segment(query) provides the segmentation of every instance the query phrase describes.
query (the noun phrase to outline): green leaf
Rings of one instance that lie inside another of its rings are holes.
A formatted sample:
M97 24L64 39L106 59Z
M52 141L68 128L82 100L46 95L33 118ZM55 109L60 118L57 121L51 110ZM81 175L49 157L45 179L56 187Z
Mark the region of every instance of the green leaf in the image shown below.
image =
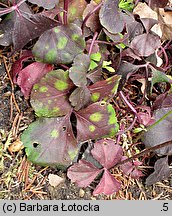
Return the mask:
M74 62L72 66L69 70L69 76L70 78L76 86L81 87L87 84L87 80L86 75L89 68L90 62L90 57L88 55L84 54L80 54L75 57Z
M58 70L52 71L46 74L38 83L34 85L31 95L31 104L36 113L37 117L53 117L62 116L68 113L72 108L68 100L68 95L74 86L70 79L69 80L69 75L67 71L66 72L60 69Z
M33 48L33 53L36 58L41 61L46 63L57 64L67 64L72 63L73 59L79 54L82 53L85 47L85 42L82 36L82 32L80 28L76 25L74 24L71 24L67 25L62 25L51 29L43 33Z
M117 132L119 128L119 125L118 125L116 116L115 111L112 105L102 101L103 102L99 102L92 104L86 108L79 111L75 113L77 120L77 141L85 141L89 139L95 139L103 137L113 137Z
M70 120L70 115L64 117L54 118L40 118L36 121L31 124L24 132L21 137L21 141L23 142L28 160L33 163L38 164L42 166L55 166L61 168L69 165L77 154L77 150L76 141L72 131Z

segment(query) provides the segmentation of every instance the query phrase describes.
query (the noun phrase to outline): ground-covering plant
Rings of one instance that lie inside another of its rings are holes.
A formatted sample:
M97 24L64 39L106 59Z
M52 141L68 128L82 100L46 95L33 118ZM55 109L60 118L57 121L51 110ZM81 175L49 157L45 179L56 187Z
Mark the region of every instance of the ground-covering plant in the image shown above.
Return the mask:
M36 164L54 166L58 168L68 168L67 174L70 179L81 187L86 187L96 178L102 178L92 194L103 193L107 195L117 192L120 188L120 182L110 173L110 169L116 166L124 173L138 179L142 174L138 167L142 163L137 160L128 159L118 140L121 134L135 127L134 133L143 132L142 140L146 147L150 147L149 151L153 150L158 154L165 156L159 159L155 164L155 171L147 178L147 185L169 176L168 155L171 155L171 120L172 115L171 90L171 78L166 73L169 69L169 61L160 37L152 31L152 27L159 22L151 18L142 18L132 13L135 2L131 0L93 0L89 1L81 0L55 0L51 1L45 0L23 0L13 1L3 0L1 4L0 13L2 20L0 24L0 46L14 46L11 55L21 50L20 58L13 64L12 73L13 82L19 86L25 98L29 100L37 118L23 133L21 137L28 160ZM119 123L116 113L123 110L113 102L118 97L129 107L134 119L128 129L123 128ZM133 105L124 93L125 84L134 82L142 83L141 98ZM147 3L152 8L164 8L169 1L160 1L154 0ZM157 50L164 52L166 62L159 67L157 65ZM159 83L164 83L164 90L159 91ZM154 98L155 92L159 97ZM162 149L160 144L165 143Z

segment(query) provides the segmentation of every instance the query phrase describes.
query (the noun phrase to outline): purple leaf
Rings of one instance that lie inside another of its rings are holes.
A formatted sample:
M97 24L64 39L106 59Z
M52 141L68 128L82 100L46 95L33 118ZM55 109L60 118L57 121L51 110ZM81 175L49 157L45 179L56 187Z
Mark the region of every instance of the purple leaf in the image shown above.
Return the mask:
M85 86L83 87L79 87L75 89L72 93L69 98L70 101L72 106L73 106L76 111L80 110L82 108L86 108L84 107L90 103L91 95L89 89Z
M59 2L59 0L27 0L33 4L37 4L37 5L46 9L51 9L55 7L55 4L56 6Z
M90 163L85 160L79 160L79 163L76 163L69 168L67 172L68 179L69 178L70 178L72 182L76 182L76 184L80 187L87 187L96 177L102 170L97 168Z
M149 33L149 32L154 25L159 23L158 22L158 21L154 19L150 18L141 18L141 20L145 28L147 33Z
M119 2L119 0L105 0L100 10L99 15L101 25L106 28L109 32L114 34L117 33L122 32L122 31L124 27L125 22L124 21L124 17L122 15L118 6ZM117 21L114 21L115 20Z
M102 80L102 68L103 67L99 66L97 67L88 73L87 74L87 78L93 82L94 83L95 83Z
M18 75L23 68L23 65L24 61L28 60L29 58L33 58L32 52L27 50L23 50L22 53L21 57L14 63L13 62L12 69L12 75L13 81L16 85L17 81L17 79Z
M34 56L40 60L41 61L46 63L57 64L67 64L72 63L73 59L79 54L82 53L85 47L85 42L83 38L81 29L76 25L74 24L71 24L67 25L63 25L52 29L47 31L42 34L37 42L34 46L33 51Z
M152 147L165 142L172 140L172 114L170 114L163 119L159 122L148 127L147 132L145 132L143 137L143 141L146 147ZM153 116L156 122L166 115L170 112L172 111L172 107L167 107L169 108L161 108L155 111L154 110ZM168 146L161 148L155 151L157 154L164 155L171 155L172 153L172 146L168 145Z
M75 138L73 134L72 127L70 121L70 115L64 117L54 118L40 118L36 121L31 124L24 132L21 137L21 139L25 147L26 153L29 160L34 163L42 165L57 166L64 166L69 165L77 154L77 145Z
M133 51L138 55L141 56L149 56L154 53L156 49L160 47L161 43L159 36L148 33L147 35L146 33L138 36L137 36L132 40L130 48L134 50Z
M101 178L100 182L97 186L93 192L93 195L103 194L108 195L110 195L114 193L119 191L120 189L121 183L116 180L110 173L107 169L104 169L103 177Z
M8 21L8 25L4 26L3 30L5 34L4 35L3 40L6 40L7 43L9 39L9 35L13 36L12 37L12 41L14 46L14 51L17 51L21 49L30 41L40 36L43 32L56 26L60 23L56 21L47 17L40 13L38 14L32 14L32 13L28 7L27 4L23 3L21 5L18 3L19 6L15 8L11 7L14 11L15 12L11 19Z
M80 54L78 55L74 58L74 62L72 66L69 70L69 76L70 78L76 86L81 87L87 84L87 80L86 75L89 68L90 62L90 57L88 55L84 54Z
M150 7L154 7L152 8L156 7L159 8L163 8L167 5L168 1L169 0L151 0L150 3Z
M120 75L115 75L105 80L96 82L96 83L88 87L91 93L91 98L92 102L96 102L104 99L111 98L116 94L118 87L119 82L121 77ZM106 88L106 92L105 90Z
M172 93L170 93L168 94L167 92L163 94L161 94L157 97L156 98L156 99L153 104L152 110L156 110L161 108L164 107L162 108L167 108L172 106Z
M166 157L158 159L155 163L154 168L154 172L146 179L146 183L147 185L151 185L159 181L167 179L170 175L171 173L168 163L168 156L166 156Z
M99 102L92 104L86 108L79 111L75 113L77 120L77 140L80 141L84 141L90 139L95 139L100 138L104 136L113 137L116 133L118 131L119 127L117 123L117 119L116 116L115 111L112 105L102 101L103 102Z
M109 169L113 167L115 165L120 162L122 157L123 153L122 147L119 145L115 144L114 140L108 139L103 139L98 141L94 144L94 148L91 151L91 153L96 160L104 167L107 169Z
M33 85L39 81L42 77L53 69L53 66L49 64L45 64L40 62L34 62L19 72L17 80L17 84L21 89L21 91L25 97L26 98L28 98L31 92Z
M136 161L135 160L132 164L132 162L128 162L121 165L120 168L123 172L125 175L130 175L132 178L137 179L143 176L143 175L141 171L137 169L137 166L141 165L143 163ZM122 159L122 161L128 158L125 156L123 156Z
M42 117L53 117L62 116L68 114L72 108L68 100L68 95L74 86L70 79L69 80L69 75L67 71L66 72L60 69L58 70L52 71L46 74L38 83L34 85L31 95L31 104L36 113L37 116Z

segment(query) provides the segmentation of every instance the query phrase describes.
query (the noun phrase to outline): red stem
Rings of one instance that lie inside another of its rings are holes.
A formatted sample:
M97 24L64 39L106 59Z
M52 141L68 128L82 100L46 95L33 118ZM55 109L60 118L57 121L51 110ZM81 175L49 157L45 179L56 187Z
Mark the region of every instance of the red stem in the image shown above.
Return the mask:
M102 1L101 3L96 6L93 10L94 11L92 11L88 13L83 21L81 28L82 30L82 32L84 28L87 21L91 15L98 11L101 7L103 3Z
M68 12L69 0L64 0L64 6L63 19L64 25L67 25Z
M89 51L89 57L91 55L94 44L96 39L98 35L98 32L95 32L90 46Z

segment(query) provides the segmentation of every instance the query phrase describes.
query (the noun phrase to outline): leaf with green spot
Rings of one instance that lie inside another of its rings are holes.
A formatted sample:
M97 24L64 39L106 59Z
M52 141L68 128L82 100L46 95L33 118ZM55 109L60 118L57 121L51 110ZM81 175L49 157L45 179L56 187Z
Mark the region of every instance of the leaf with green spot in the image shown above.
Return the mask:
M98 102L88 106L88 107L79 111L75 113L77 120L77 141L84 141L90 139L95 139L107 136L113 137L115 135L119 128L116 116L115 111L112 105L105 102Z
M47 165L61 167L70 165L77 153L77 145L76 140L73 134L72 127L70 121L70 115L64 117L52 118L40 118L36 121L31 124L24 132L21 137L22 142L23 142L28 160L36 164L47 166ZM71 157L72 154L72 159Z
M66 72L60 69L58 70L52 71L46 74L38 83L34 85L31 95L31 104L36 113L37 116L42 117L53 117L62 116L68 113L72 108L69 102L67 97L70 92L74 86L70 79L69 80L69 75L67 71Z
M86 75L89 68L90 63L90 59L89 55L84 54L80 54L75 57L74 62L72 66L69 70L69 76L71 80L72 80L75 85L81 87L87 84L87 80Z
M53 28L43 33L33 48L33 52L34 56L40 60L40 61L53 64L67 64L72 63L73 59L79 54L82 53L85 47L85 42L82 36L82 32L80 28L76 25L74 24L70 24L68 25L64 25Z
M91 93L91 98L92 102L96 102L107 98L107 99L111 98L116 94L118 87L119 82L121 77L120 75L115 75L105 80L97 82L89 87L89 89ZM106 92L105 90L106 88Z
M68 18L68 23L71 23L77 19L81 19L82 17L83 12L87 4L88 3L84 0L70 0L68 4L68 13L67 20ZM64 6L64 1L61 1L59 5L62 9ZM63 15L63 14L64 13L60 14Z

